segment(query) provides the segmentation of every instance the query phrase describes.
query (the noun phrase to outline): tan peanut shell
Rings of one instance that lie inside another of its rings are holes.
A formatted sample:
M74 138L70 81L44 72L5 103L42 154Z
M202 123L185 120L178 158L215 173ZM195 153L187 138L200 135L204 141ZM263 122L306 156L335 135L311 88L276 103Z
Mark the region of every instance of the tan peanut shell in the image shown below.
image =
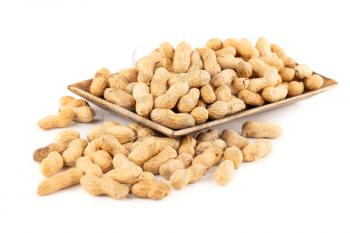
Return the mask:
M80 157L76 162L76 168L77 168L84 172L84 174L89 174L97 177L101 177L102 175L102 169L98 165L93 163L88 157Z
M216 162L216 154L214 149L213 148L209 148L209 149L204 150L204 152L200 154L199 154L195 157L194 158L192 162L192 165L196 164L200 164L201 165L207 169L208 169L213 166Z
M282 131L282 128L276 124L275 124L271 122L262 122L248 121L243 124L242 129L242 134L244 137L259 138L268 138L273 139L277 138L281 135Z
M51 176L56 173L63 168L64 164L64 162L62 156L57 152L53 151L49 153L47 157L42 160L40 164L40 170L43 175L47 177Z
M180 144L178 140L173 138L162 137L152 136L143 136L138 138L137 142L141 142L141 143L146 141L153 140L157 141L161 146L161 149L164 146L169 146L176 150L179 148L179 144Z
M183 73L187 71L190 65L191 59L191 55L192 51L191 47L188 43L184 42L182 42L178 44L175 50L173 62L173 70L178 73Z
M83 175L82 171L76 168L71 168L67 170L57 173L52 176L48 178L47 178L40 183L37 189L37 192L39 196L47 195L72 186L80 183L80 179Z
M36 149L33 153L33 157L34 161L36 161L40 162L45 158L46 158L49 153L54 151L60 153L61 153L68 147L60 143L51 143L47 146Z
M97 139L99 138L95 139L89 142L87 146L85 148L83 154L83 156L87 157L91 159L91 154L96 151L100 150L101 148L99 144L99 139Z
M295 74L295 70L292 68L284 67L283 69L279 71L279 73L283 81L288 82L292 81L294 78Z
M185 168L185 165L183 161L179 159L171 159L161 165L159 169L159 174L166 179L169 179L172 174L177 170L180 169Z
M204 152L206 149L210 149L210 148L214 149L217 154L222 154L224 150L227 146L225 142L223 140L219 139L214 139L216 140L208 141L203 141L197 144L196 150L196 154L200 154Z
M196 105L200 96L200 91L196 88L191 88L188 93L181 97L178 102L177 104L177 108L179 112L186 113L190 112Z
M87 106L80 106L82 107L77 107L73 108L74 114L74 121L78 122L87 123L93 121L93 120L95 116L95 112L91 107ZM62 107L61 110L59 111L62 111Z
M304 83L302 82L296 81L292 81L287 84L288 86L288 96L292 97L294 96L301 95L304 91Z
M208 110L204 107L195 107L190 113L193 118L194 118L195 122L196 125L201 124L207 121L208 117L209 117L208 114Z
M179 190L186 186L191 181L192 177L192 171L188 169L178 169L171 175L169 180L172 187L178 190Z
M95 77L94 77L90 86L90 92L91 94L99 97L103 95L104 91L108 85L108 78L110 74L109 70L105 68L102 68L96 72Z
M75 116L73 109L69 108L65 108L67 109L63 109L56 115L50 115L42 119L37 123L39 127L45 130L47 130L55 128L64 128L70 125L73 119L74 119L74 114Z
M205 102L205 103L210 104L214 103L216 101L216 97L215 92L211 84L207 84L200 88L201 99Z
M282 59L276 56L270 56L268 57L260 57L260 59L266 63L268 65L272 67L274 67L279 71L281 71L284 67L284 63Z
M271 45L269 41L264 37L260 37L257 41L256 44L256 48L258 49L260 56L265 57L270 57L272 56Z
M187 93L189 89L189 86L187 82L177 82L168 89L164 95L159 96L155 99L154 106L155 108L166 109L170 109L174 108L177 103L179 99Z
M207 42L205 47L208 48L209 48L215 51L219 50L223 47L223 43L220 39L216 38L211 38L213 39L209 39Z
M144 172L145 171L150 172L154 174L158 174L160 166L169 160L172 159L176 158L177 154L176 150L169 146L166 146L161 150L153 157L146 161L143 165Z
M148 198L154 200L158 200L162 199L167 196L170 192L171 190L170 186L166 183L162 181L150 180L143 180L131 186L131 193L137 197L142 198Z
M149 85L153 76L154 72L155 64L160 61L163 57L161 53L154 52L147 56L143 57L136 62L136 67L138 71L137 81L139 82L143 82Z
M185 113L176 113L169 109L153 109L150 115L152 120L155 122L172 129L181 129L193 126L195 125L195 121L193 117L189 114Z
M280 84L275 87L266 87L262 92L262 96L266 101L271 103L276 102L282 100L286 98L288 93L288 85L282 84Z
M133 90L135 86L138 82L130 82L132 83L128 83L127 86L126 86L124 91L129 94L132 95L133 91Z
M88 134L87 138L90 141L99 137L105 134L109 134L113 136L118 139L118 140L121 144L129 142L135 140L137 136L135 131L126 126L123 126L111 121L106 121L92 129Z
M211 80L211 84L215 87L217 87L223 85L230 85L232 82L237 76L236 72L232 69L226 69L224 70L223 70L219 73L215 75L214 76Z
M240 99L236 98L232 98L232 100L226 102L224 101L217 101L208 107L209 118L213 119L217 119L222 118L228 115L231 115L244 109L245 109L246 106L244 102Z
M263 98L262 98L260 94L247 90L243 90L239 92L238 97L243 100L245 104L253 106L262 106L265 102Z
M300 80L302 80L312 75L312 73L313 73L311 68L307 65L303 64L300 64L295 67L295 77Z
M230 89L229 85L220 85L222 86L217 87L215 91L216 100L219 101L226 101L226 102L231 100L233 97L231 93L231 87Z
M87 141L84 139L82 139L78 138L80 139L75 139L69 143L69 145L67 149L62 153L62 157L66 166L74 166L77 159L81 157L83 154L84 150L87 145Z
M243 157L243 161L248 162L254 161L264 157L270 153L271 153L272 149L272 145L271 144L268 140L264 139L258 139L252 143L248 144L247 146L242 149Z
M323 85L324 81L322 77L320 75L314 74L304 79L304 84L307 89L311 91L320 89Z
M168 72L165 68L161 67L157 69L156 70L153 77L151 81L150 87L150 91L153 96L157 97L163 95L167 90L167 85L168 79L169 77Z
M221 68L217 62L216 56L214 51L212 49L206 48L200 48L202 49L198 49L202 59L204 68L211 76L213 76L221 71Z
M142 143L132 150L128 157L130 161L131 161L140 166L141 166L148 160L154 156L160 151L161 147L159 142L155 140L149 140Z
M110 178L124 184L132 184L136 182L143 171L141 167L129 160L125 155L121 154L116 154L113 159L113 167L115 168L109 171L105 174L102 176L105 177Z
M249 63L252 67L253 71L259 75L260 77L264 76L266 72L272 68L273 67L265 63L262 59L258 58L251 58L249 61Z
M174 56L174 51L175 51L172 45L168 42L163 42L160 44L159 51L168 59L173 60Z
M199 52L197 50L193 50L191 56L191 60L190 67L189 67L187 72L197 71L198 70L202 70L203 68L203 63L200 56Z
M248 88L249 84L249 79L247 78L238 78L234 79L234 80L231 85L231 91L233 95L237 95L240 91Z
M133 96L122 90L121 89L107 88L104 93L104 97L107 101L117 105L124 108L131 110L134 109L135 105L135 100L133 97Z
M243 57L249 59L247 58L257 57L259 56L259 52L258 51L249 40L244 38L240 40L232 38L228 38L230 39L226 39L223 43L224 47L230 46L235 48L237 51L237 53Z
M135 106L137 114L144 117L148 116L153 107L153 96L150 94L149 89L149 88L145 83L139 82L134 86L133 92L133 96L136 102L136 106Z
M118 89L123 90L125 91L127 86L130 82L123 76L119 74L111 74L109 78L108 79L108 83L110 88Z
M118 75L123 78L127 80L129 82L137 82L138 71L136 67L130 67L132 68L123 69L118 72Z
M84 100L80 99L77 99L73 97L69 96L62 96L59 101L60 107L76 107L89 106L88 102Z
M183 164L185 168L187 168L191 165L193 158L194 155L190 153L184 152L180 152L176 159L177 160L182 161Z
M227 147L224 152L223 159L226 160L230 160L233 164L235 169L238 169L243 161L243 155L240 149L236 146L230 146L232 147Z
M129 154L127 150L125 149L123 145L119 143L119 142L114 136L106 134L107 135L102 135L102 136L98 138L98 143L100 148L106 151L111 155L113 156L116 154L121 153L125 155L127 155Z
M190 88L194 88L192 87L198 88L203 86L209 83L210 79L210 75L207 71L203 70L195 70L187 73L183 73L175 74L170 75L170 77L167 84L171 86L179 82L187 82Z
M212 141L216 140L220 138L220 132L218 130L214 129L208 129L210 130L200 132L196 137L197 141L198 144L205 141Z
M235 131L232 129L224 129L221 134L221 138L227 145L229 147L235 146L239 148L240 149L248 145L248 140L244 137L240 135Z
M81 178L80 183L84 190L85 190L92 195L96 196L105 195L115 199L121 199L126 197L129 192L129 188L127 185L121 184L118 182L110 178L102 177L96 177L92 175L88 174L89 175L85 175Z
M96 164L102 169L102 172L106 172L110 170L112 167L112 158L109 153L104 150L99 150L97 151L92 153L91 156L91 160Z
M195 151L196 143L196 139L193 137L189 135L185 135L187 136L183 136L180 141L180 146L178 150L179 154L184 153L190 153L188 154L194 155Z
M223 161L222 161L215 171L213 176L217 184L222 185L226 185L232 178L234 170L234 166L231 160L225 160Z

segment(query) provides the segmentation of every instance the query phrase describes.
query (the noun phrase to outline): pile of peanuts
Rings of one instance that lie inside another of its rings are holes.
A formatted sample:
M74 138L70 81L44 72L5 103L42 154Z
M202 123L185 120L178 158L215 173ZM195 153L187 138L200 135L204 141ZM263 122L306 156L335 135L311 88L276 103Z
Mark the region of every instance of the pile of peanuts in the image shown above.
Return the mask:
M235 169L239 168L242 162L251 162L259 159L269 154L273 148L269 140L279 137L282 131L280 127L272 123L266 122L245 122L242 127L242 135L231 129L225 129L221 133L217 130L210 130L193 135L188 135L178 139L163 137L150 129L134 123L125 126L113 121L105 121L94 128L89 132L86 139L80 138L80 134L77 130L66 129L59 132L53 143L34 151L34 160L40 162L40 171L46 177L39 185L36 192L40 195L47 195L78 184L89 193L96 196L103 195L118 199L134 196L140 198L147 198L155 200L159 200L167 196L173 188L179 190L203 177L211 168L217 166L214 171L213 176L216 182L221 185L227 184L231 179ZM258 138L250 143L247 138Z
M231 38L224 41L217 39L210 39L204 48L192 49L188 43L184 42L179 43L175 48L168 42L163 43L148 55L138 60L135 67L121 70L117 73L110 73L109 69L103 68L97 71L90 86L90 93L95 96L101 97L110 102L134 112L143 117L148 118L155 122L172 129L181 129L204 123L209 120L219 119L243 110L247 107L261 106L267 103L271 103L302 94L306 91L316 90L322 87L324 81L322 77L315 73L306 65L296 63L294 59L288 56L279 45L270 43L266 38L260 37L254 46L252 42L246 39L237 39Z

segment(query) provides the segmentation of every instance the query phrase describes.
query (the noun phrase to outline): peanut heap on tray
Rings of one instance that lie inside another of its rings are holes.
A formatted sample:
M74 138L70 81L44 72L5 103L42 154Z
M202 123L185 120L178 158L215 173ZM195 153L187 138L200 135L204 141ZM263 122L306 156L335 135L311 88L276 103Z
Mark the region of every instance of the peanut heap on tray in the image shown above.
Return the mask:
M90 86L90 94L101 97L112 103L127 109L164 126L173 129L182 129L203 123L209 120L219 119L243 110L247 107L259 106L302 94L306 90L315 90L321 88L323 84L323 78L315 73L306 65L297 65L295 61L285 53L281 47L275 44L271 44L266 38L261 37L257 41L255 46L247 39L228 39L223 42L218 39L210 39L204 48L193 49L188 43L184 42L179 43L174 50L172 45L166 42L146 56L138 60L135 67L121 70L117 73L112 74L105 68L98 70Z
M196 135L188 135L177 139L160 136L154 131L134 123L125 126L113 121L105 121L91 130L87 135L87 139L81 138L78 131L70 129L60 131L56 137L54 142L44 147L35 150L33 156L35 161L40 162L40 172L46 177L39 185L36 192L40 195L47 195L78 184L89 193L96 196L105 195L118 199L129 197L147 198L155 200L161 199L167 196L172 188L179 190L190 184L198 181L212 168L217 166L212 175L216 183L223 185L228 183L242 162L252 162L264 157L272 151L272 143L267 139L273 139L279 137L282 131L280 127L275 124L267 122L246 122L242 127L242 135L231 129L225 129L221 133L217 130L210 130L201 132ZM254 141L249 141L248 138L258 138Z

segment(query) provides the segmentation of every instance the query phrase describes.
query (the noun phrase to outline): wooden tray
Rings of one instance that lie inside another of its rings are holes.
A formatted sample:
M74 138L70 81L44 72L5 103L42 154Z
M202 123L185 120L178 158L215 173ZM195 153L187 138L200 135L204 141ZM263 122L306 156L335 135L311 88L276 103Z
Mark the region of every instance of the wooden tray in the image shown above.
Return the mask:
M136 122L149 128L153 129L162 133L167 136L172 137L177 137L185 135L204 129L221 124L243 117L266 111L290 104L296 102L300 101L333 88L337 83L336 81L322 76L324 78L324 82L323 86L319 89L314 91L309 91L301 95L293 97L287 98L284 100L278 102L262 105L264 106L249 108L241 112L216 120L206 122L202 124L187 128L179 130L173 130L147 119L140 116L135 113L116 105L109 102L101 98L94 96L89 93L89 88L92 80L87 80L72 84L68 86L68 89L74 93L102 108L109 111L114 114L119 115Z

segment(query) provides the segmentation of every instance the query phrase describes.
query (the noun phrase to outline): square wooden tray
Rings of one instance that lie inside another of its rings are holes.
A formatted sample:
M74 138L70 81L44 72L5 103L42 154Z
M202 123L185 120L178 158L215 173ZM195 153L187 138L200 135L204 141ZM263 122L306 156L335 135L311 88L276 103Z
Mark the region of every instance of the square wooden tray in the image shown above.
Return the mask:
M300 101L333 88L337 83L335 80L327 78L321 75L324 79L324 84L319 90L305 92L304 94L298 96L287 98L284 100L278 102L266 104L262 106L249 108L241 112L216 120L209 121L205 123L191 127L179 130L173 130L169 128L163 126L148 119L142 117L133 112L111 103L101 98L94 96L89 93L89 88L92 80L91 79L72 84L68 86L68 89L74 93L102 108L114 114L119 115L136 122L147 127L155 130L167 136L172 137L177 137L189 134L204 129L214 126L218 125L240 118L273 109L287 105L296 102Z

